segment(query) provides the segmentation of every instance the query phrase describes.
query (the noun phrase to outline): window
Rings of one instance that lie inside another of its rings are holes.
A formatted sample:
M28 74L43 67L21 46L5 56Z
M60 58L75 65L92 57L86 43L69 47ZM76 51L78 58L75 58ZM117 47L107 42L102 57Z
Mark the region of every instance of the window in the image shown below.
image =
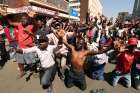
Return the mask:
M70 1L70 3L77 3L81 1L79 0L73 0L75 1Z
M0 4L6 4L7 2L7 0L0 0Z

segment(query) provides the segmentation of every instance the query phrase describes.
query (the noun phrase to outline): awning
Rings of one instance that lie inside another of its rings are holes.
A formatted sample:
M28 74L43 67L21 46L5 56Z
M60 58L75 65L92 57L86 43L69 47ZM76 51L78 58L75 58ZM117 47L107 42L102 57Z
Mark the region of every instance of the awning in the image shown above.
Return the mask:
M44 8L36 6L22 6L24 7L14 8L9 8L6 10L10 13L16 13L14 14L19 13L25 13L26 11L26 13L30 11L33 11L37 13L42 13L47 15L51 15L54 16L55 15L57 11L55 11ZM70 15L62 13L58 13L58 16L70 19L76 20L80 20L79 17L70 16Z
M80 18L78 17L71 16L67 14L59 13L58 16L63 17L70 19L71 19L75 20L80 21Z

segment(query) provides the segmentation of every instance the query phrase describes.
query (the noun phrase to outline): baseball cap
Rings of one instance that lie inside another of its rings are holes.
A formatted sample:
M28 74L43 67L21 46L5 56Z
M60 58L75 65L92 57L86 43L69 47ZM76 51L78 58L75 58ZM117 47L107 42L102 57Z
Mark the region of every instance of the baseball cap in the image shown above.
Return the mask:
M138 43L138 39L136 38L129 38L128 41L128 45L137 45Z

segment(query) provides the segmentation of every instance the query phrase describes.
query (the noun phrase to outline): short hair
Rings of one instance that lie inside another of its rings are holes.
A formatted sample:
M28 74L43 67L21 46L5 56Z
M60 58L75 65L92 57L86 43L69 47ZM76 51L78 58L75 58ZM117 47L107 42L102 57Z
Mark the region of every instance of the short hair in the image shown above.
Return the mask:
M28 18L29 17L27 13L23 13L22 12L21 17L27 17Z
M48 42L49 40L47 36L45 35L41 35L39 38L39 43Z

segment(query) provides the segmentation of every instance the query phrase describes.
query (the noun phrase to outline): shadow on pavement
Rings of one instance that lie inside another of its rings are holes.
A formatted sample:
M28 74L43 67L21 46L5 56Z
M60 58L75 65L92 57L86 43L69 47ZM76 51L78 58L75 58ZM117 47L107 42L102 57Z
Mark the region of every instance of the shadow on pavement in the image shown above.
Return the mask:
M1 57L0 64L0 70L3 68L8 61L9 59L9 57L8 52L6 55L2 55Z
M7 61L8 60L0 60L0 70L4 67Z

